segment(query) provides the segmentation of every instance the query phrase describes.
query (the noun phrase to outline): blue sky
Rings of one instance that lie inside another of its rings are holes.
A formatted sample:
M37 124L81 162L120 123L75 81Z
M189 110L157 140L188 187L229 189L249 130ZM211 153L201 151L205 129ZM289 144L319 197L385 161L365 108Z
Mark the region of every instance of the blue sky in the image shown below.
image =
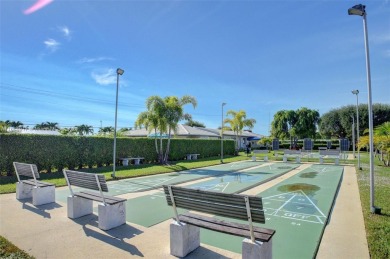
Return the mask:
M267 135L274 113L280 110L306 107L317 110L322 114L345 105L356 104L356 98L350 90L359 89L359 103L367 103L367 92L364 42L362 16L347 16L347 9L360 2L352 1L129 1L104 0L64 1L55 0L38 10L29 14L24 14L36 1L1 0L0 5L0 120L16 120L32 126L45 121L56 122L62 127L86 124L94 126L97 133L99 126L114 126L116 79L115 69L121 67L125 72L120 78L118 114L118 127L132 127L139 113L145 110L145 101L149 96L192 95L197 99L198 105L196 109L186 105L185 110L192 115L194 120L204 123L207 127L216 128L221 125L221 103L226 102L225 110L246 110L248 118L257 119L254 132ZM390 103L390 0L377 0L360 3L366 4L371 61L373 103Z

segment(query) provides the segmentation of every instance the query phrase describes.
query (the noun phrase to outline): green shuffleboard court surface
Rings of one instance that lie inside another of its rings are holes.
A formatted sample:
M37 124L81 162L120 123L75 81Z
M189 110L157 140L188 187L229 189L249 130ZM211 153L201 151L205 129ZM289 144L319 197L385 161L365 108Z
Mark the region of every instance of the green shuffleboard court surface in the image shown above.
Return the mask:
M210 177L244 169L261 165L262 162L245 161L243 162L231 163L196 169L150 176L133 178L122 180L108 182L108 188L109 190L108 195L115 196L127 193L139 192L149 190L161 188L165 184L177 184L183 182L195 180ZM56 200L65 202L70 193L69 188L61 190L56 190ZM73 191L76 192L83 189L76 187L72 187Z
M273 258L315 258L322 236L325 227L340 185L343 173L343 167L330 165L312 165L312 166L259 194L263 199L263 204L266 217L266 224L255 224L255 225L276 230L273 240ZM203 229L201 229L201 242L207 244L239 253L241 253L243 237L237 237ZM225 218L228 222L232 219Z

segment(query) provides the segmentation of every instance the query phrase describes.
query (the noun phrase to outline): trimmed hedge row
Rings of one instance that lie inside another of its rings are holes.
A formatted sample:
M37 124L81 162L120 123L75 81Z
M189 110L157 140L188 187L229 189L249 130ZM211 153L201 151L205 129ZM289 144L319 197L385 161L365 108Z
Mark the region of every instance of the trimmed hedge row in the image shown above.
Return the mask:
M9 134L0 134L0 172L13 172L13 167L12 162L16 161L36 164L40 170L46 170L50 173L53 169L60 170L67 168L73 169L77 168L108 165L112 164L113 152L113 138L105 137L62 136L40 135ZM169 161L182 160L187 153L198 153L202 157L208 157L220 155L220 140L192 139L171 139ZM117 157L144 157L146 162L156 162L157 157L154 139L146 138L117 138ZM230 140L224 140L224 154L234 154L234 141ZM167 142L166 138L163 142L165 147Z

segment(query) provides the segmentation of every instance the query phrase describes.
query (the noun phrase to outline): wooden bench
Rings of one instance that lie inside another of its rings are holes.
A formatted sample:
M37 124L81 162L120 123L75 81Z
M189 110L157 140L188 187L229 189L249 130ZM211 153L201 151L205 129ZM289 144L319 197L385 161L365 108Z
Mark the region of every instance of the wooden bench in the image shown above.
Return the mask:
M245 237L242 244L242 258L272 258L272 237L276 231L274 230L253 226L253 222L261 223L265 223L265 219L261 197L245 195L221 193L167 185L163 185L164 191L168 205L173 207L175 218L170 227L170 247L171 255L179 257L183 257L200 246L199 228L204 228L215 231L229 234L237 236ZM247 224L226 221L189 212L179 215L176 208L182 208L198 212L247 221Z
M335 160L335 164L338 165L339 165L340 153L341 155L340 150L336 150L335 149L331 150L319 150L320 155L319 160L320 164L323 164L324 162L324 158L330 158Z
M105 195L102 192L108 192L108 187L104 175L86 173L64 169L63 172L67 182L71 194L67 199L67 204L68 206L67 211L68 217L73 219L88 215L93 213L93 201L99 202L98 209L98 220L99 228L103 230L108 230L126 223L126 199ZM84 191L76 192L72 191L72 186L75 186L90 190L99 191L99 192Z
M128 166L129 164L129 160L130 162L130 164L133 159L134 161L134 165L139 165L142 159L143 160L145 159L142 157L130 157L128 158L119 158L120 161L121 159L123 166Z
M301 150L293 150L285 149L284 152L283 158L283 162L287 162L287 158L290 156L294 157L296 158L296 162L299 163L301 162Z
M187 160L197 160L199 155L201 154L187 154L186 157Z
M41 205L49 203L55 202L55 185L51 183L44 182L36 180L40 178L40 177L36 164L29 164L25 163L13 162L13 163L18 181L16 184L16 199L21 200L21 199L32 198L33 205ZM21 177L30 178L22 181Z
M269 151L267 150L253 150L253 152L252 161L256 161L256 154L267 154L264 157L264 161L267 162L268 160L268 155Z

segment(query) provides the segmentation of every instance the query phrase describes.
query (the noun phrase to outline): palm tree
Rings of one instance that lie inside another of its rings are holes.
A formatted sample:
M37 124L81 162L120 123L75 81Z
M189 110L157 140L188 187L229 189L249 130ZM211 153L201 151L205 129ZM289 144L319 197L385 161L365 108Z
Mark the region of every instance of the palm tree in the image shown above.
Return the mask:
M224 120L224 123L229 123L232 130L235 133L236 137L236 147L238 151L239 149L239 135L241 135L244 127L248 127L249 129L253 128L256 121L255 119L247 119L246 117L246 113L243 109L237 112L233 110L229 110L226 115L231 115L232 117L233 118L228 118Z
M81 135L81 136L85 134L86 135L93 134L94 131L92 126L83 124L81 125L75 126L75 128L79 135Z
M58 125L58 123L54 122L44 122L40 124L36 124L33 129L38 130L58 130L60 129Z
M156 151L160 164L167 164L170 147L170 143L171 135L177 131L177 127L180 120L192 118L189 114L185 114L183 108L184 104L192 104L195 109L197 103L194 97L186 95L181 98L173 96L168 96L163 99L158 96L151 96L146 100L147 111L140 113L135 123L135 128L143 126L150 132L154 130ZM163 134L168 133L168 140L165 155L163 149ZM159 139L159 145L157 137Z
M109 135L113 133L114 131L114 127L110 126L108 127L104 127L99 129L98 134L101 135Z

